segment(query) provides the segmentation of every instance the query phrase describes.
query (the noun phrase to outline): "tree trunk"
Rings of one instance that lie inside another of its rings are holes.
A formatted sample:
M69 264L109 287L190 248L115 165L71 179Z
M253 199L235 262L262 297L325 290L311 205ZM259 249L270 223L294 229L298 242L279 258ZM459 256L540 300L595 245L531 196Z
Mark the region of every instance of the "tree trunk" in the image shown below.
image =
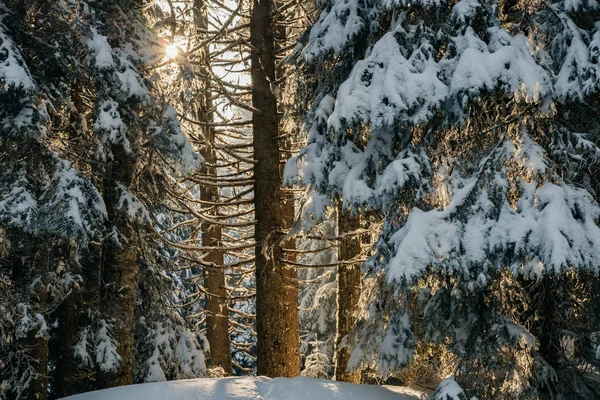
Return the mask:
M52 398L63 398L75 394L74 385L76 379L74 374L75 368L74 348L77 335L75 321L75 302L77 297L77 293L71 293L66 297L52 314L52 320L57 322L57 326L51 340L50 349L54 366L52 377Z
M119 183L126 188L131 188L136 166L135 152L127 153L124 149L115 146L112 150L114 159L108 166L104 185L104 198L108 213L108 223L107 232L117 231L119 235L111 235L104 241L102 265L101 299L102 317L110 325L113 338L117 344L117 352L121 358L119 366L115 369L108 371L100 369L98 375L99 388L105 388L133 384L133 359L135 320L136 291L137 281L136 277L138 268L137 263L140 251L135 228L127 213L119 209L120 190L118 188Z
M48 398L48 341L46 337L38 337L37 332L33 331L30 331L27 336L26 341L27 345L31 347L31 352L29 353L34 363L33 367L35 371L33 377L27 390L28 394L26 397L28 399L43 400Z
M99 383L101 388L129 385L133 384L133 357L135 318L134 312L135 308L135 299L137 264L139 250L136 243L132 243L134 238L134 229L130 226L121 226L119 230L128 239L128 243L118 244L112 241L105 246L103 272L103 288L102 305L105 310L102 315L112 327L112 335L117 345L117 352L121 358L120 364L116 370L106 371L99 371Z
M544 276L541 281L537 286L537 292L535 297L541 297L540 305L541 313L538 337L539 337L539 352L548 363L554 368L558 367L564 362L560 342L560 332L558 328L555 324L556 315L556 311L563 299L563 290L558 283L556 277L550 276Z
M257 374L274 377L281 376L290 377L299 375L300 367L296 271L283 265L282 242L283 194L281 190L281 179L279 166L280 156L278 143L279 131L279 118L277 112L277 99L270 86L276 81L275 64L275 43L276 23L273 19L274 4L272 0L254 0L250 25L252 50L251 55L251 74L253 86L252 96L253 106L260 111L253 114L253 145L256 164L254 168L254 188L256 257L257 357Z
M204 285L207 292L205 309L206 313L207 339L210 345L210 365L214 367L222 367L226 374L232 375L232 363L229 330L229 321L228 306L223 253L217 250L212 252L204 259L215 267L204 267ZM217 162L216 153L214 147L215 133L213 127L206 125L203 130L203 137L205 144L202 152L205 162L204 173L209 176L218 177L218 172L215 166ZM203 91L197 99L198 117L200 121L211 122L215 119L212 110L212 97L210 81L205 79ZM208 223L202 223L202 246L217 247L221 246L222 230L219 225ZM208 12L205 0L195 0L194 6L196 27L199 38L203 39L208 29ZM219 187L206 185L201 188L201 200L214 203L219 201ZM206 56L209 50L208 45L203 51L204 58L200 67L202 76L209 76ZM212 206L212 210L207 213L211 216L217 216L219 212L219 206Z
M210 364L214 367L221 366L229 376L232 372L232 364L228 321L229 321L226 284L225 279L224 260L222 251L214 250L204 260L214 266L204 266L204 285L207 292L205 309L206 313L207 338L210 345ZM217 247L221 245L221 226L209 223L202 223L202 246ZM218 188L207 186L201 189L201 200L213 202L218 201ZM215 162L214 151L210 145L203 153L207 165ZM216 177L216 168L207 166L206 173ZM217 207L212 215L218 215Z
M93 341L92 335L95 333L96 326L101 308L101 291L102 250L102 243L90 242L86 249L81 249L81 264L82 290L75 294L77 307L76 308L76 340L78 341L84 333L88 335L88 341ZM96 372L92 365L85 365L84 360L75 359L74 374L74 378L72 384L72 394L76 394L95 390L99 387L96 382L97 377Z
M349 210L342 209L341 200L338 204L338 230L341 237L339 248L339 255L338 259L340 263L337 276L337 308L338 312L337 319L337 332L335 356L335 377L337 381L360 383L360 371L350 372L347 369L351 351L348 347L342 345L343 338L353 330L357 320L358 305L361 289L361 279L360 262L351 262L359 257L361 252L361 241L359 235L344 235L357 230L361 225L360 216L351 216Z

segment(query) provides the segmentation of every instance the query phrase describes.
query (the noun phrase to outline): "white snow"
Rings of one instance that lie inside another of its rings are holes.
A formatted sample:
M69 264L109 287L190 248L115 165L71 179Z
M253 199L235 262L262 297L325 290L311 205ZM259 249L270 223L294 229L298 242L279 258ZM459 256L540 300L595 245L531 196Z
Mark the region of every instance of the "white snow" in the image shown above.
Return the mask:
M319 378L326 378L328 375L328 370L331 366L331 364L328 355L323 353L317 343L314 350L306 357L305 363L305 367L301 372L303 376Z
M20 56L15 50L9 37L0 31L0 51L6 55L6 59L0 63L0 83L4 83L4 90L8 90L9 87L20 87L26 90L32 90L35 86L28 70L24 63L20 58Z
M0 54L2 54L0 65L0 86L4 86L4 90L8 90L10 87L17 88L21 88L26 91L35 89L35 85L25 62L20 52L12 40L6 32L6 28L2 23L2 19L0 19Z
M417 400L421 398L415 391L409 391L405 394L400 394L379 386L350 384L304 377L288 378L246 377L235 377L215 379L207 378L151 383L114 388L72 396L65 399L76 400L224 400L230 399L237 400L363 400Z
M550 77L544 69L536 63L529 50L527 39L521 35L513 37L504 30L497 27L487 29L491 39L487 44L476 35L473 29L469 26L464 35L454 39L460 56L454 65L454 69L450 85L452 93L467 92L474 95L484 89L492 90L498 86L502 87L507 93L514 93L517 97L524 96L526 100L538 101L542 97L551 93L552 89Z
M563 8L567 11L577 11L588 9L594 9L600 7L596 0L564 0L563 4Z
M91 29L92 36L83 40L93 54L96 68L100 70L109 69L114 68L114 62L112 54L112 49L108 41L106 36L99 34L95 28Z
M41 337L47 339L48 337L48 326L44 317L39 313L35 312L29 304L21 303L17 303L17 315L21 315L16 331L16 338L24 338L28 335L30 331L37 330L36 337L37 338Z
M0 219L5 220L12 225L21 226L27 226L34 220L38 212L38 203L29 183L25 176L19 176L12 185L7 187L6 191L0 191ZM21 169L18 173L24 173ZM11 170L4 173L12 172Z
M600 227L596 225L600 212L598 204L589 192L584 189L570 186L563 181L540 183L536 178L522 179L517 183L521 198L516 205L511 205L507 197L497 206L490 199L491 194L505 190L506 181L502 174L493 172L486 166L489 162L496 163L512 160L522 166L524 171L534 175L546 172L543 150L523 132L522 143L507 143L481 162L479 171L474 177L462 178L455 174L446 178L451 199L448 205L426 211L416 208L412 210L405 223L392 237L390 242L396 248L389 264L387 275L389 282L410 282L424 272L429 265L442 269L464 271L466 275L473 264L483 265L487 268L501 266L502 255L512 251L518 255L535 255L517 262L511 266L512 273L536 279L545 272L558 274L568 268L582 269L594 272L598 271L597 262L600 258Z
M90 329L91 328L87 327L78 335L78 339L74 347L74 353L75 357L82 365L87 366L92 365L92 359L90 354L89 349L92 348L92 343L90 343Z
M44 187L44 191L39 200L40 204L39 219L38 223L41 228L69 237L77 237L85 241L98 234L98 230L106 217L106 208L102 198L96 187L84 177L67 161L56 158L56 169Z
M136 68L129 58L128 54L120 49L116 49L113 51L118 61L118 67L116 74L120 82L120 90L129 97L143 99L147 99L149 95L148 91L142 82L142 79L136 71Z
M119 83L121 92L128 97L143 99L148 98L148 92L142 82L141 78L136 71L135 67L131 61L128 53L120 48L113 48L108 41L107 37L98 33L96 29L92 28L91 33L91 37L83 37L82 42L87 45L93 57L95 69L99 71L112 71Z
M536 344L536 340L534 336L523 326L515 323L509 318L505 316L500 316L495 324L492 325L491 330L494 333L501 331L511 339L517 343L521 348L526 349L534 349Z
M481 5L478 0L461 0L454 5L452 10L451 17L455 20L464 23L474 17L476 16L477 10Z
M197 371L201 373L204 373L206 369L205 364L205 359L204 354L201 349L199 349L193 334L189 330L181 333L175 352L176 353L176 357L182 369L182 374L189 376L193 374Z
M392 315L388 324L387 330L380 347L380 351L378 359L377 370L385 376L399 370L404 366L409 364L413 360L414 337L411 330L410 314L397 312Z
M177 160L180 165L181 172L186 172L200 167L204 161L200 153L194 151L193 147L188 138L182 130L180 124L175 108L169 105L166 109L162 116L163 123L167 125L170 134L168 134L161 129L155 134L160 134L165 135L177 152Z
M328 123L337 129L347 123L363 121L369 123L374 127L390 126L399 120L412 120L416 122L428 118L435 107L446 98L449 92L448 87L437 77L442 74L440 66L432 57L433 50L430 44L425 42L408 57L409 50L398 44L396 37L406 35L400 21L395 30L384 35L374 46L371 55L364 60L357 62L351 75L340 87L335 109Z
M96 344L95 349L96 361L102 371L110 371L116 369L120 364L122 359L118 353L117 348L119 344L115 341L110 331L112 330L113 326L102 318L99 322L99 326L96 335Z
M308 185L314 182L322 182L326 179L323 170L326 166L328 153L325 148L328 144L325 140L322 130L326 129L327 121L333 111L335 104L335 98L329 95L325 95L319 102L319 106L314 109L311 116L311 120L307 128L307 145L300 156L294 156L290 158L286 164L284 172L284 180L287 184L298 183Z
M374 127L390 126L399 121L417 124L430 118L434 110L443 104L464 94L474 97L483 90L502 89L528 101L536 101L545 96L552 94L553 89L550 76L533 58L528 40L522 35L513 37L501 28L488 28L489 39L487 43L479 37L471 27L452 39L456 48L457 55L453 58L446 55L439 61L434 59L435 49L425 38L414 50L402 43L410 43L413 26L407 26L402 15L393 29L382 37L374 46L368 57L356 63L348 79L340 86L334 111L328 121L329 126L339 130L348 125L365 123ZM572 45L571 57L588 60L589 56L588 48L582 44L581 50Z
M120 184L117 184L117 189L119 193L119 198L117 206L117 209L123 211L132 220L137 219L148 222L151 221L150 214L142 202L132 193L124 186Z
M460 400L466 398L466 397L462 389L457 383L453 377L448 377L441 382L436 390L434 394L434 400Z
M309 43L304 50L303 54L309 60L319 56L328 51L332 51L338 53L346 46L350 44L354 38L365 26L365 22L361 16L361 6L359 0L336 0L331 3L331 7L321 13L318 20L311 29L310 34Z
M554 8L563 26L564 33L555 38L556 41L565 40L569 43L566 53L559 72L556 78L555 86L556 94L561 98L568 98L581 99L597 90L599 82L600 68L596 60L592 60L593 56L597 56L599 40L597 32L593 37L589 47L586 43L590 41L587 33L579 28L575 22L565 13L560 12L555 5Z
M94 130L98 131L102 133L102 143L106 146L110 148L111 145L121 144L125 152L130 153L131 151L131 146L126 134L127 132L127 127L121 118L118 103L113 100L106 100L100 105L99 113L94 125Z

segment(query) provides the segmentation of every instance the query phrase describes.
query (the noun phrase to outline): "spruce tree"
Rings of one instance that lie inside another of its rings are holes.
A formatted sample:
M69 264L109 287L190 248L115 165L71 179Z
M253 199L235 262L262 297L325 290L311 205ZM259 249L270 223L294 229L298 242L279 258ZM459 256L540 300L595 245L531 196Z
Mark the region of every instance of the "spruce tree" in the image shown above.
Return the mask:
M161 183L172 172L171 166L185 164L187 169L199 161L179 127L174 110L153 97L151 88L139 72L147 51L154 40L134 2L66 2L0 1L0 33L1 127L0 226L3 246L0 255L0 274L11 299L3 303L0 389L2 398L53 398L133 380L133 365L148 369L145 363L136 363L132 356L143 357L144 349L156 336L133 337L141 324L172 324L173 339L180 339L180 360L173 362L193 376L203 373L203 356L169 303L164 285L154 285L154 296L136 297L165 273L165 257L152 252L160 246L151 215L161 198ZM158 345L154 352L160 356L172 354L178 343L169 338L168 347ZM147 312L146 301L153 302L153 313Z
M345 208L373 209L386 215L375 254L363 268L374 281L364 295L370 311L364 310L352 339L355 346L349 366L376 369L381 376L397 373L414 360L423 360L421 352L438 345L451 355L441 369L453 369L466 394L486 398L538 397L543 391L568 396L598 397L598 387L584 372L598 369L595 317L600 234L597 190L598 130L597 120L598 72L598 4L594 1L527 2L523 1L326 1L323 12L308 34L297 59L308 82L300 93L312 99L304 113L309 144L288 164L287 177L309 186L311 202L304 207L318 217L335 196L342 196Z
M7 277L12 281L8 288L12 290L9 307L11 325L4 325L3 338L6 344L3 348L2 395L11 398L46 398L48 389L50 323L51 314L78 286L77 249L86 247L101 235L106 213L100 193L86 177L58 153L52 142L52 131L55 113L49 94L51 87L57 103L66 95L65 87L53 87L56 70L63 67L60 62L55 62L47 50L38 52L37 56L41 63L33 65L29 61L30 52L39 50L40 42L33 38L36 33L51 35L56 32L37 20L34 8L40 6L32 2L19 2L12 10L0 2L2 53L0 76L2 83L2 125L0 137L4 151L0 159L0 168L3 172L0 185L0 221L5 233L4 240L11 245L5 248L0 262L3 277Z

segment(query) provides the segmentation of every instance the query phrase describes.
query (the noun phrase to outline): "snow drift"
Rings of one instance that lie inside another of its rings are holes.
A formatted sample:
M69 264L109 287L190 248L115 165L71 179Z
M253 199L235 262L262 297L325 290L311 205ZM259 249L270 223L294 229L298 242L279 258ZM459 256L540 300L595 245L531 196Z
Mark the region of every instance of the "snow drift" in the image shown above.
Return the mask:
M301 377L292 378L240 377L232 378L210 379L209 378L151 383L120 387L86 393L65 398L71 400L225 400L231 399L240 400L258 399L263 400L332 400L336 399L345 400L415 400L420 399L418 394L407 389L403 394L378 386L352 384Z

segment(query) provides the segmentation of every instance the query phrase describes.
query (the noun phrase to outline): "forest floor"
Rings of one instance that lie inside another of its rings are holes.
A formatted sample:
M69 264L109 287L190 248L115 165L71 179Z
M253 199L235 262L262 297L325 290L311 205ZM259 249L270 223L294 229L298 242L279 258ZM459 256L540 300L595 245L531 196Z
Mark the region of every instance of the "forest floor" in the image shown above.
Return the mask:
M415 389L391 386L386 387L370 385L361 385L314 379L304 377L288 378L244 377L233 377L216 379L207 378L151 383L120 387L86 393L65 398L71 400L258 400L398 400L420 400L429 398L428 394Z

